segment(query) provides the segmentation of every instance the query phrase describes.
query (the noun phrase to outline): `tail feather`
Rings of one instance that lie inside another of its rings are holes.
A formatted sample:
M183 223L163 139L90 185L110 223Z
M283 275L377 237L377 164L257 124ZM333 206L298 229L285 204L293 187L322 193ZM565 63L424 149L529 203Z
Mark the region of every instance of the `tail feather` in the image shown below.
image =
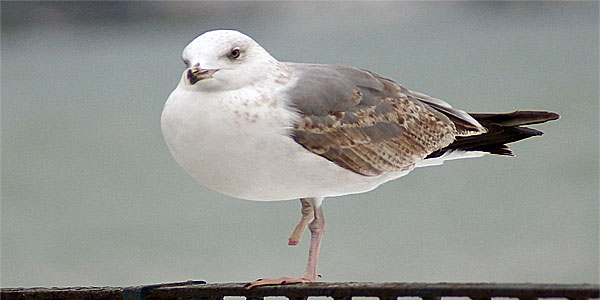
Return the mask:
M432 158L439 157L445 153L458 150L463 151L480 151L498 155L513 156L514 154L506 144L514 142L534 136L542 135L542 132L528 127L521 127L524 125L536 124L558 119L560 116L554 112L536 111L517 111L509 113L499 113L497 114L469 113L474 118L488 130L487 132L482 134L469 136L460 136L451 144L444 148L430 154L425 158Z

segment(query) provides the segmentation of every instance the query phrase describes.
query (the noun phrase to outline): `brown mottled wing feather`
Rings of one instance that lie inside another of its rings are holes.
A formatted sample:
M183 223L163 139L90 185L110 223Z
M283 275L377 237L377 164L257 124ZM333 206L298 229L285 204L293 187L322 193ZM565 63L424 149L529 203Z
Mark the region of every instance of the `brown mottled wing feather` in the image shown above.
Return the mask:
M292 106L301 115L293 130L293 139L308 150L358 174L373 176L412 168L416 162L433 152L447 146L455 140L455 136L460 134L446 112L431 107L394 82L367 71L349 67L333 65L290 64L299 79L287 93L291 100ZM442 100L437 100L447 105L448 111L455 111Z

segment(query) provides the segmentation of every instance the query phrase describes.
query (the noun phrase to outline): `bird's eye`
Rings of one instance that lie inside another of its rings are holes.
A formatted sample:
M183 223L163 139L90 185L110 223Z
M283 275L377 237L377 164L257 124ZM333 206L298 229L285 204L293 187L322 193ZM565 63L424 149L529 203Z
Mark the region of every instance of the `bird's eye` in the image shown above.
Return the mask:
M190 67L190 63L187 59L183 59L183 61L187 68L188 67L189 68Z
M237 47L236 47L232 49L231 50L229 54L229 57L232 59L236 59L240 57L241 52L239 48Z

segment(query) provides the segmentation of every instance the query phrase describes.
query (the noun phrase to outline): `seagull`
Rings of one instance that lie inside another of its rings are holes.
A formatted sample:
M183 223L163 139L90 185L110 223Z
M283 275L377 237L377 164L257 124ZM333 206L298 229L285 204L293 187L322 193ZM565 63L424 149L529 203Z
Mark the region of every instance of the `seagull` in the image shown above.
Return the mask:
M289 246L297 245L308 227L311 237L307 264L304 274L297 278L265 278L249 283L248 289L256 286L313 282L318 280L317 265L321 243L326 224L322 206L324 198L367 192L386 182L399 178L419 167L439 165L447 160L488 155L514 156L506 144L542 134L537 130L523 126L558 119L559 114L543 111L516 111L508 113L470 113L454 108L446 102L405 88L394 81L370 71L350 66L285 62L278 61L249 36L234 30L213 30L198 36L183 49L182 58L186 67L177 86L168 97L161 116L161 129L170 152L180 166L202 184L216 191L233 197L257 201L301 200L301 218L288 239Z

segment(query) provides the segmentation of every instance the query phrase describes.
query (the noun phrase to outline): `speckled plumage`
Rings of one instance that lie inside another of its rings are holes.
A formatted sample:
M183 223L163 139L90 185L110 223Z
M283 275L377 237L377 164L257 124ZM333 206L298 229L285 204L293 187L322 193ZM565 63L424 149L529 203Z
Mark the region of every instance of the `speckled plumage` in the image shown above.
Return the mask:
M461 132L445 113L458 111L445 104L445 110L439 110L420 100L428 96L411 92L392 81L371 72L350 67L333 65L291 64L299 78L295 85L288 90L291 104L300 114L300 119L294 124L293 139L310 151L326 158L342 167L362 175L373 176L393 172L410 170L421 160L434 151L444 148L453 142L456 136L482 133L486 130L475 121L467 119L460 124L470 124L468 131L464 125Z

